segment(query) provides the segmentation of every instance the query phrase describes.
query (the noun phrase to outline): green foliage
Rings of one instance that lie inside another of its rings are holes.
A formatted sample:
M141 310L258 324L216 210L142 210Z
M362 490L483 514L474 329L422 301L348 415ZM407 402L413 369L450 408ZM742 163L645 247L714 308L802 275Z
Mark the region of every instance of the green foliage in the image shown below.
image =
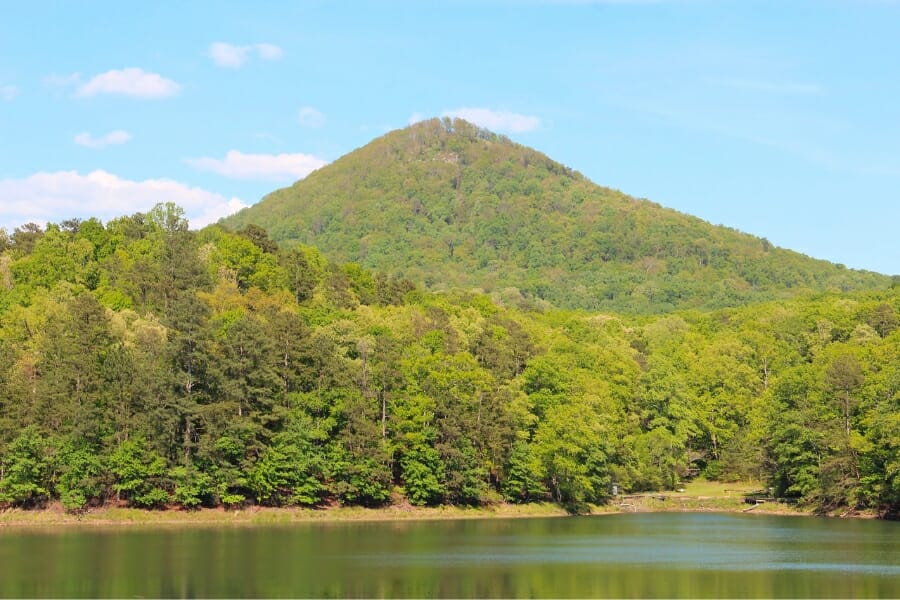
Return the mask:
M624 227L596 249L613 270L600 297L609 299L625 289L643 310L677 303L663 285L614 266L622 256L639 257L644 274L668 277L723 304L746 300L740 282L718 283L716 269L742 253L697 235L690 238L702 285L683 272L647 259L640 236L621 246L614 236L636 234L626 226L649 208L631 202L624 214L599 202L578 176L500 138L463 127L459 137L446 130L440 152L423 136L407 203L410 232L429 219L433 250L455 265L478 255L497 276L485 293L452 289L458 281L425 251L394 275L369 271L364 256L357 263L334 264L310 246L276 247L258 226L233 233L217 225L191 233L178 206L166 205L104 224L94 219L23 229L0 248L0 503L34 507L58 498L69 511L115 499L135 506L300 505L383 505L403 494L414 504L558 501L577 511L589 503L607 503L613 482L624 492L670 489L699 474L725 481L755 480L819 509L872 508L888 513L900 511L900 339L898 290L823 294L709 312L692 310L642 317L557 310L526 295L564 293L536 277L520 288L498 288L507 268L497 255L529 261L535 274L570 251L550 226L542 251L530 246L528 231L509 206L497 224L488 214L468 216L464 192L479 196L483 211L492 211L494 194L528 212L540 193L563 209L568 194L553 196L553 184L573 189L571 201L604 215ZM442 205L417 189L433 185L440 196L444 169L458 169L449 152L498 174L491 192L464 174ZM487 247L476 247L444 226L462 223L483 227ZM416 288L405 276L425 267L437 292ZM366 256L378 256L378 236L354 239ZM337 214L319 223L320 233L337 236ZM484 142L499 148L499 161L472 149ZM597 292L587 277L572 286L575 294ZM815 274L795 272L798 287Z
M639 313L656 313L691 307L709 309L793 296L810 291L888 288L890 279L873 273L855 271L772 246L767 240L718 226L594 184L579 174L537 152L461 120L430 120L390 133L322 168L290 187L273 192L257 204L223 220L227 226L244 231L260 225L273 240L289 247L299 243L316 246L330 259L421 282L431 289L476 288L499 294L515 288L514 302L532 306L548 302L559 307Z
M328 467L333 473L330 490L343 504L367 506L371 507L385 505L391 498L392 477L390 471L383 462L368 456L356 456L340 453L329 457Z
M606 446L609 442L603 432L604 427L599 419L600 415L589 406L566 404L551 412L541 423L535 435L536 450L541 464L544 481L557 502L572 506L576 506L589 502L601 503L609 494L610 479L607 466Z
M411 503L415 505L429 505L439 503L444 497L446 490L439 477L444 469L437 451L431 447L423 445L408 449L401 458L400 462L405 492Z
M173 500L185 508L195 508L201 505L213 505L214 491L212 476L199 470L194 465L179 465L169 470L169 478L174 482L174 491L172 495Z
M160 508L170 501L170 495L163 487L165 483L166 463L165 459L148 448L147 442L141 437L133 437L118 446L108 457L108 469L114 477L113 490L124 496L135 506L150 508Z
M56 458L58 477L56 488L64 508L69 511L79 511L90 501L101 496L103 489L102 480L103 468L96 449L85 446L82 440L74 439L63 443Z
M501 485L501 489L503 496L506 501L519 503L540 500L544 500L549 497L549 493L543 483L543 470L539 458L535 457L529 444L523 441L519 441L511 448L507 463L505 476Z
M260 226L254 224L250 224L237 232L240 236L244 237L253 243L258 248L262 251L269 254L275 254L278 250L278 245L268 237L268 232Z
M0 462L0 502L28 506L38 504L48 499L50 492L50 466L45 452L44 439L37 427L31 426L24 429L9 445Z
M312 506L319 504L323 499L325 488L322 482L323 458L313 442L312 422L298 415L290 424L287 429L275 437L273 445L267 448L248 474L248 485L258 502L273 504L298 504Z
M289 288L293 293L297 302L302 303L312 298L313 292L324 276L326 261L314 248L301 246L296 246L280 254L279 260Z

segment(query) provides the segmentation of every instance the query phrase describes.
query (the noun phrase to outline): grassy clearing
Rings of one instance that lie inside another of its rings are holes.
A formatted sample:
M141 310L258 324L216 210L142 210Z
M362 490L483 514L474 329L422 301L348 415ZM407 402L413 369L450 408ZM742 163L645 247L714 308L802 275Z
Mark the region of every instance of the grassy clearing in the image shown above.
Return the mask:
M612 504L618 512L667 512L690 511L749 512L772 514L810 514L809 511L795 506L774 502L763 503L755 506L746 502L748 496L768 496L768 489L761 483L756 481L734 482L721 482L698 479L687 483L679 490L622 496Z
M745 482L727 482L708 481L704 479L697 479L687 483L683 486L684 492L665 492L669 495L715 498L732 498L739 497L743 499L744 495L754 492L767 493L766 487L762 483L753 481Z

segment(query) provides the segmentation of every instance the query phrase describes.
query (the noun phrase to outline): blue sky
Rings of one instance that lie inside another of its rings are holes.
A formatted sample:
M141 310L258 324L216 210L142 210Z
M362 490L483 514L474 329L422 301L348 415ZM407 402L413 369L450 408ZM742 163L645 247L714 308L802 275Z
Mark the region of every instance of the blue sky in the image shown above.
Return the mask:
M247 204L389 131L426 116L461 115L537 149L603 185L766 238L777 245L858 268L900 274L900 0L737 1L721 0L504 0L428 2L42 2L5 3L0 32L0 227L89 216L111 217L147 210L160 200L180 203L196 227Z

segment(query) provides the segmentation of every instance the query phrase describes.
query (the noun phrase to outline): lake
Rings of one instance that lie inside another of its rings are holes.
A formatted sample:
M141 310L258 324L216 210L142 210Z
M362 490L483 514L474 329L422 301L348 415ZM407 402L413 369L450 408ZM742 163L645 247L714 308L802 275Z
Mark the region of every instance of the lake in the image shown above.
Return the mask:
M303 523L280 526L232 526L172 528L121 527L0 530L0 597L693 597L900 597L900 523L891 522L705 513L660 513L561 518L436 521Z

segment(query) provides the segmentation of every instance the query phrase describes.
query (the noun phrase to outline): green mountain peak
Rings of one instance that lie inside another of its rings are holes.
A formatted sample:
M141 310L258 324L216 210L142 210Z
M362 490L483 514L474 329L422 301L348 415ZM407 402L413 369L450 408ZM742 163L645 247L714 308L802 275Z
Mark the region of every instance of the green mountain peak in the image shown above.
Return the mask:
M819 291L887 287L890 279L880 274L849 269L772 246L767 240L733 230L597 185L575 171L530 148L459 119L431 119L386 134L223 221L226 226L238 228L254 223L267 229L272 239L287 245L299 243L315 246L334 262L350 262L421 282L432 289L475 288L534 303L548 302L559 307L636 312L660 312L680 308L719 308Z

